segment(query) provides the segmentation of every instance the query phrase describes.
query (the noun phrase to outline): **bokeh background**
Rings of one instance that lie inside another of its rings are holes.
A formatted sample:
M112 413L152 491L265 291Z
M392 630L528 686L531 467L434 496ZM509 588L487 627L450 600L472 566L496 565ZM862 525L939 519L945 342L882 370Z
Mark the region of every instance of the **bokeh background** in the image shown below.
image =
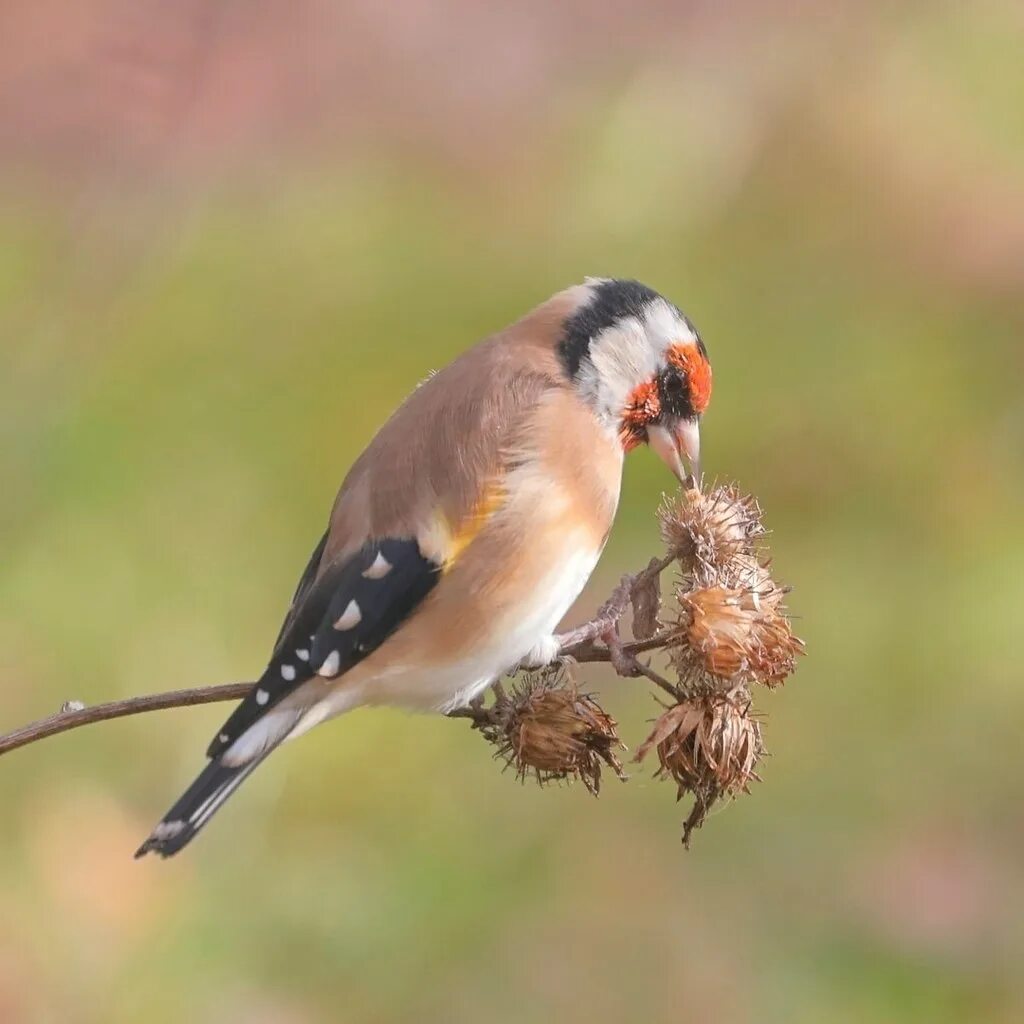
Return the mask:
M636 276L672 296L700 326L715 360L716 396L704 427L706 468L754 490L767 510L777 573L787 583L809 654L784 690L762 701L771 756L756 792L714 815L685 854L673 789L641 771L594 802L581 788L521 788L462 722L361 711L280 752L181 859L133 863L133 848L193 773L225 706L179 710L92 727L11 754L0 762L0 1020L21 1022L567 1022L1016 1022L1024 1019L1024 788L1022 663L1024 444L1024 10L1019 3L560 3L142 0L7 0L0 8L0 729L60 706L256 674L346 467L416 380L584 274ZM619 524L576 618L657 549L654 510L668 479L648 452L630 460ZM588 673L634 747L655 709L642 686Z

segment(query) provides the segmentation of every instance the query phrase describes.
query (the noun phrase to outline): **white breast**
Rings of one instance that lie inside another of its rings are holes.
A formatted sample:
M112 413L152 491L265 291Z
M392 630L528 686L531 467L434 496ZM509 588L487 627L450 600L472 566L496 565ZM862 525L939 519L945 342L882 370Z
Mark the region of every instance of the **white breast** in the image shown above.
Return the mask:
M494 631L492 643L481 650L479 656L454 666L438 705L443 712L464 705L480 693L498 677L521 661L538 642L552 633L581 592L596 565L601 552L591 546L570 545L565 556L535 588L521 606L510 613L501 627Z

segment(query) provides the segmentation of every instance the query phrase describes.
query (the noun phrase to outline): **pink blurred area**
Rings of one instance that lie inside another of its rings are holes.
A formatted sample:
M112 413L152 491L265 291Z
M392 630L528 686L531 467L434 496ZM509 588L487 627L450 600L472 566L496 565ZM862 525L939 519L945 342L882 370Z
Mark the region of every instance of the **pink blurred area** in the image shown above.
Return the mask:
M903 829L900 835L887 837L876 851L866 851L858 864L852 892L854 906L866 925L902 949L954 957L971 956L990 945L994 935L1004 942L1015 926L1016 906L1006 903L1006 894L1013 891L1015 867L1005 862L1002 853L982 845L969 829L935 823Z
M639 59L684 61L694 50L714 43L736 14L748 16L750 34L763 21L808 5L748 3L728 17L714 4L657 2L624 5L571 2L480 3L469 0L397 3L258 0L219 4L190 0L175 3L121 0L78 4L45 0L5 4L0 47L0 90L4 97L0 133L5 154L26 154L72 174L104 173L112 160L139 172L156 167L194 170L235 165L294 145L351 151L369 142L425 144L474 163L522 146L525 134L557 128L558 111L549 98L581 75L599 83L610 70L622 72Z
M870 189L879 215L902 223L920 258L958 276L1001 289L1019 287L1024 265L1024 186L1015 170L993 153L940 61L929 61L906 42L927 12L876 4L751 0L729 6L711 2L565 3L410 2L396 3L256 0L232 3L98 0L88 3L10 0L0 12L0 160L34 185L73 196L83 190L159 189L262 176L319 161L343 162L381 152L486 186L495 177L559 174L560 161L596 131L590 111L616 94L672 134L706 151L698 192L740 184L759 151L780 147L810 148L840 186ZM1007 26L1024 35L1020 6L995 3L990 6Z

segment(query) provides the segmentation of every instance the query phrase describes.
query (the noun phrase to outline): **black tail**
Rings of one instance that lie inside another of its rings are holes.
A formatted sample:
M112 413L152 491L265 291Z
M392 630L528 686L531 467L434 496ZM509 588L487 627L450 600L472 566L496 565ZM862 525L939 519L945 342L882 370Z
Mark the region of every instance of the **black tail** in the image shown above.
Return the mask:
M174 855L190 842L228 798L271 751L267 750L259 757L239 766L228 766L216 758L209 763L153 830L151 834L135 853L136 859L154 851L164 858Z

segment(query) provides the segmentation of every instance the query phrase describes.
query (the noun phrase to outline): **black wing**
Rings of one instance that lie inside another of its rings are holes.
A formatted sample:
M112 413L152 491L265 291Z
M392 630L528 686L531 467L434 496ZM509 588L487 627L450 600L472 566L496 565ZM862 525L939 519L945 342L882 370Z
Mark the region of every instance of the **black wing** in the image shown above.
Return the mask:
M347 561L325 572L314 584L300 582L299 601L292 606L270 662L262 677L225 723L208 748L208 756L217 757L268 711L317 673L332 678L342 674L378 647L415 609L438 582L440 567L421 553L416 539L385 538L369 542Z
M249 751L233 751L230 759L221 755L288 695L319 672L332 677L340 675L376 648L410 615L438 581L439 567L421 554L415 540L388 538L367 543L350 559L316 578L323 547L318 548L300 584L269 666L252 691L235 710L208 749L210 761L137 851L136 857L153 851L165 857L175 854L191 841L235 790L287 734L301 716L300 708L277 722L262 736L253 736Z

